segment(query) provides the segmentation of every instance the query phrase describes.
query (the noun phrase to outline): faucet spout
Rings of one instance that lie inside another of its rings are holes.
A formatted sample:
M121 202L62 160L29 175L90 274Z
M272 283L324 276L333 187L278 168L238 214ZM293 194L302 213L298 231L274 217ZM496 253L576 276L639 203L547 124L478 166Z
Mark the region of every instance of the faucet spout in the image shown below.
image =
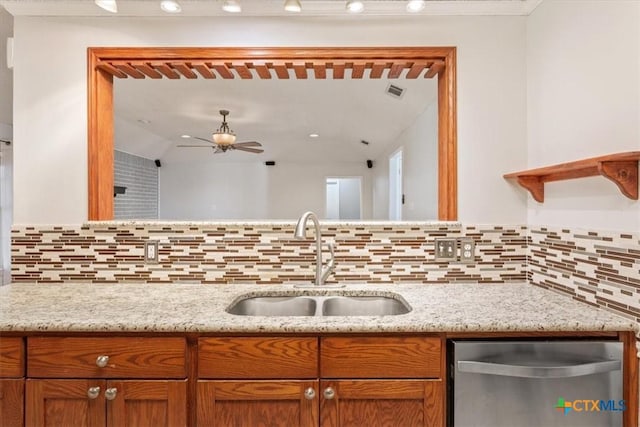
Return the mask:
M329 244L329 247L331 255L326 269L323 269L322 252L322 241L319 221L316 215L312 212L308 211L301 216L296 225L294 233L294 238L299 239L304 239L306 236L307 223L310 219L314 226L316 249L316 265L314 286L323 286L331 273L335 267L333 244Z

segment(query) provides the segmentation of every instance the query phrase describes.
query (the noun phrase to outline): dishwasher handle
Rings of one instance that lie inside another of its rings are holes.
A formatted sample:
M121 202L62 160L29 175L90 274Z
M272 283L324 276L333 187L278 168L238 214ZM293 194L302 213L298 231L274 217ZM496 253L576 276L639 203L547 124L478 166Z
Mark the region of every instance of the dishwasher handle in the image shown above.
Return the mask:
M563 378L584 376L621 370L621 360L613 360L583 363L579 363L572 365L546 366L530 366L514 364L508 364L480 361L461 360L457 362L457 367L460 372L514 377L531 378Z

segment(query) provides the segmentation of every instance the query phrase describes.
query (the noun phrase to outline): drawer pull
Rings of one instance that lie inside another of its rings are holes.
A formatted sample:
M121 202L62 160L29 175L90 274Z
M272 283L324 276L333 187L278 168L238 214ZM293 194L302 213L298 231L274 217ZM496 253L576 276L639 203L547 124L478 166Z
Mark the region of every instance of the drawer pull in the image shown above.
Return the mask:
M109 388L105 390L105 398L110 401L114 400L116 397L117 393L117 389L115 388Z
M87 395L89 399L96 399L99 395L100 391L100 387L90 387L87 392Z
M105 355L101 355L96 358L96 365L101 368L102 368L106 367L109 361L109 356Z
M328 387L324 390L323 394L325 399L330 400L334 398L335 396L335 392L333 388L332 387Z
M305 390L304 395L307 400L311 400L315 398L316 394L315 390L311 387L310 387Z

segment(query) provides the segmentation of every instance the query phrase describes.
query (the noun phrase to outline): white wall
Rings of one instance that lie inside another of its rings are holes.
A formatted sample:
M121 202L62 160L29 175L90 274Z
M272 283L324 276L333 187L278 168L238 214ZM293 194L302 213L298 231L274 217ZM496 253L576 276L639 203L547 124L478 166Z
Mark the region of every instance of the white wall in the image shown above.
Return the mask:
M640 2L619 0L593 1L556 0L543 2L527 20L528 150L528 167L537 167L624 151L637 151L640 147ZM523 193L519 196L522 204L528 204L528 223L601 229L636 230L640 229L640 203L624 197L613 183L600 177L545 184L545 203L537 203Z
M403 153L403 193L405 197L405 203L402 208L402 220L434 220L438 218L438 192L437 183L438 173L437 168L438 128L437 123L438 117L437 102L428 106L416 119L381 156L374 161L374 189L373 210L375 219L387 219L389 211L389 156L402 147Z
M164 161L160 170L160 219L181 219L200 220L223 219L285 219L294 220L307 210L312 210L322 218L325 214L325 185L327 176L363 176L363 203L365 207L371 206L370 187L366 165L347 163L322 164L314 163L306 164L279 162L274 166L267 166L261 161L252 162L246 161L233 163L212 161L208 156L203 156L201 161L195 162L191 160L187 163ZM370 215L370 208L364 210L364 215Z
M12 221L12 170L13 166L12 153L12 146L5 145L5 143L0 143L0 272L0 285L9 282L10 270L10 232ZM13 35L13 17L0 6L0 139L12 141L13 137L12 125L13 121L13 72L7 68L6 40Z
M8 13L0 6L0 124L11 125L13 122L12 103L13 81L13 72L7 68L7 38L13 36L13 16Z
M15 48L16 46L14 99L15 161L15 222L19 224L32 223L81 223L87 219L86 80L86 46L186 46L315 45L320 46L397 45L450 45L458 48L459 218L466 222L501 223L524 223L526 207L500 175L526 163L525 88L525 17L360 17L182 18L133 19L121 18L47 18L15 17Z

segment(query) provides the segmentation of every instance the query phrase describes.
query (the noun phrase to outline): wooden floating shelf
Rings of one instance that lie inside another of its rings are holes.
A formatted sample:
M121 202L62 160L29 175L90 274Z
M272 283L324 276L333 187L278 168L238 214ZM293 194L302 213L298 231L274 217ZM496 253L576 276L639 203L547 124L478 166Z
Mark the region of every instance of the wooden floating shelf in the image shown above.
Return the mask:
M544 183L549 182L595 176L601 175L614 182L625 196L634 200L638 200L638 162L640 158L640 151L632 151L591 158L540 168L505 174L504 179L516 179L519 185L528 190L536 201L544 203Z

